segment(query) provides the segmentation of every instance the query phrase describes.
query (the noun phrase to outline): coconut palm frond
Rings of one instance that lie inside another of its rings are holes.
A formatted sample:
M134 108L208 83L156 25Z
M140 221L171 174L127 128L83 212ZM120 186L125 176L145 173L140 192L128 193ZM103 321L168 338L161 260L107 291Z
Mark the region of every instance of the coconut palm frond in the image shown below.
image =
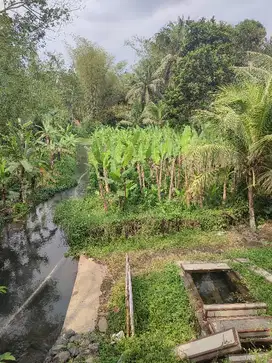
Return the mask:
M272 169L269 169L269 170L261 174L261 175L259 178L258 183L261 187L261 188L267 195L271 195L272 193Z

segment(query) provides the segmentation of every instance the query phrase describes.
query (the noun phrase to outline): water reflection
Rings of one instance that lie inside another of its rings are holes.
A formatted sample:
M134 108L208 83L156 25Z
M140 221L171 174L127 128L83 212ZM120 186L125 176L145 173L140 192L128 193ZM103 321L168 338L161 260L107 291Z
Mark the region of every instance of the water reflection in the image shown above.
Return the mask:
M18 314L18 310L37 289L63 257L68 248L64 233L53 223L53 215L56 204L62 200L83 195L88 177L86 173L77 188L60 193L49 201L38 206L28 217L24 225L9 224L4 228L0 243L0 285L8 286L8 293L0 296L0 352L11 351L16 357L18 362L30 362L37 363L42 362L47 352L55 341L61 329L72 291L77 269L77 262L66 258L44 287L24 310ZM79 173L84 174L86 170L87 155L85 149L81 146L78 151L79 167Z

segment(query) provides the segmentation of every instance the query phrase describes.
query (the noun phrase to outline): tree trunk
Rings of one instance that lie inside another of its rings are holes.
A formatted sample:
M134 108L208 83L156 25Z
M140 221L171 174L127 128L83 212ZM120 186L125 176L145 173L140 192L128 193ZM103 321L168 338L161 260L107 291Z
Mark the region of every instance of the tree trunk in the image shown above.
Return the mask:
M254 201L253 182L252 178L252 174L250 172L248 180L248 196L249 212L250 224L250 228L254 231L256 231L256 222L255 218Z
M141 174L142 178L142 186L144 190L145 188L145 175L144 166L142 166Z
M99 179L98 181L99 186L99 190L101 198L103 201L104 206L104 210L107 211L108 209L108 204L104 194L104 191L102 183Z
M191 203L190 196L188 189L189 188L188 177L186 169L185 170L185 188L186 204L189 209Z
M227 198L227 183L225 179L223 186L223 205L225 205Z
M177 187L176 187L178 191L180 189L181 181L181 173L182 161L182 157L180 154L178 157L178 171L177 176L178 174L177 181Z
M22 204L25 200L24 199L24 169L25 168L21 167L19 179L20 179L20 184L19 199L21 203L22 201Z
M137 168L138 177L139 181L140 189L142 192L142 184L141 171L141 167L139 162L138 161L136 166Z
M1 195L2 194L3 205L5 208L6 204L6 188L4 184L2 186L2 191Z
M103 168L103 171L105 183L105 190L108 195L110 192L110 190L109 185L107 180L108 178L108 176L106 168Z
M171 168L170 182L169 193L169 200L171 200L173 192L173 186L174 176L175 162L175 158L173 158Z
M162 177L162 171L163 165L163 161L161 158L159 173L158 189L158 198L160 202L161 200L161 193Z

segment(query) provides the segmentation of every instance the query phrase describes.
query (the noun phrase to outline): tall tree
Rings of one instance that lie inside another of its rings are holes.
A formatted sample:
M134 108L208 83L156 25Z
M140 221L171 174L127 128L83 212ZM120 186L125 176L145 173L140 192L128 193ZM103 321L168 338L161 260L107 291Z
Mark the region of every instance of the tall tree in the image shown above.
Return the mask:
M259 21L247 19L235 26L235 41L237 49L239 49L243 52L250 51L260 52L264 49L266 42L266 29Z
M100 47L83 38L78 38L76 41L76 48L70 48L70 52L76 74L78 78L83 98L82 113L85 117L89 117L94 120L95 118L102 119L105 109L112 106L120 100L124 99L124 85L122 78L125 67L124 63L115 65L113 57Z
M256 192L263 192L269 195L272 189L272 175L271 171L272 159L271 147L272 141L272 105L271 100L272 90L271 81L268 88L264 85L250 81L246 81L235 85L231 85L223 88L213 105L211 114L204 113L207 118L209 130L210 140L209 144L204 144L194 150L193 155L194 164L197 160L201 160L202 166L203 180L207 181L209 176L213 178L217 173L227 168L232 169L235 174L247 187L250 225L253 230L256 230L256 225L254 203L254 197ZM203 158L199 159L200 154Z
M144 59L136 67L131 79L130 88L129 92L127 94L127 99L129 102L138 101L142 104L143 108L151 101L157 100L156 98L160 97L162 88L164 81L160 74L156 70L152 62L148 59Z
M32 39L41 40L45 35L47 30L60 24L61 22L69 20L71 13L71 7L69 3L61 0L53 2L46 0L2 0L2 8L0 8L0 15L8 16L13 20L16 27L20 33L28 33Z
M233 79L233 74L232 67L234 63L235 49L233 43L233 28L223 22L218 23L213 19L210 20L202 19L198 21L187 20L187 24L186 37L182 53L182 57L178 63L171 83L165 93L166 111L168 118L174 123L186 123L191 115L193 110L199 108L207 107L218 87L228 83Z

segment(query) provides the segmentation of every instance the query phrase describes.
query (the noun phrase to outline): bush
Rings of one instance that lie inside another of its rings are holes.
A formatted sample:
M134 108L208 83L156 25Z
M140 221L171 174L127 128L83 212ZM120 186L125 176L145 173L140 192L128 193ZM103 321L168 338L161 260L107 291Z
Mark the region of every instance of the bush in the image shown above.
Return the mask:
M34 204L38 204L47 200L54 196L57 193L73 187L77 185L76 174L76 170L77 166L75 157L67 155L62 157L62 159L55 162L54 169L53 179L51 184L47 186L38 188L35 192L31 197L31 202Z
M67 234L69 243L71 247L83 248L86 244L86 239L89 239L93 245L101 245L117 239L125 239L136 236L169 235L187 229L198 228L207 231L212 231L226 228L235 221L232 210L214 210L205 209L185 210L176 202L161 204L154 208L145 210L135 209L127 212L123 212L118 209L112 209L107 212L104 211L101 201L98 197L86 197L85 199L79 200L72 200L66 201L57 206L55 214L55 222L61 225Z

